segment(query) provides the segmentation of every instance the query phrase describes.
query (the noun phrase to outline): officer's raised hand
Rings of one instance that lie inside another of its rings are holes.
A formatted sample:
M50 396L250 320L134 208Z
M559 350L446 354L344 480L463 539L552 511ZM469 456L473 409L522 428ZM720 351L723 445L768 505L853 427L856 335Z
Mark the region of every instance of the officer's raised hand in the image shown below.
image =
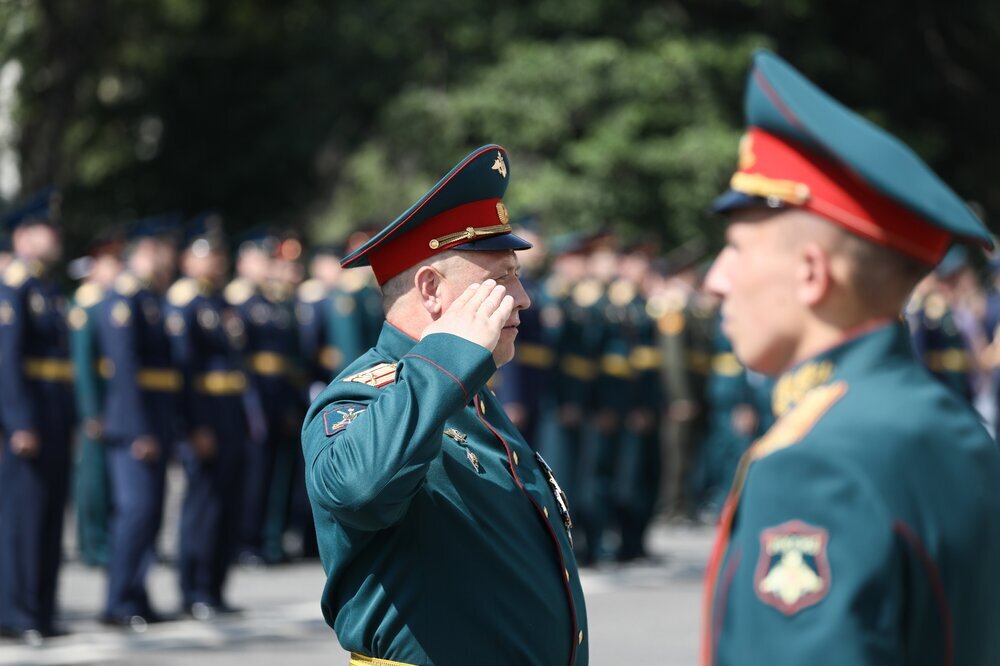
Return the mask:
M473 283L443 312L438 319L425 328L422 337L435 333L447 333L460 337L492 351L496 348L503 330L514 309L514 298L506 293L506 288L492 279L487 279L481 284Z

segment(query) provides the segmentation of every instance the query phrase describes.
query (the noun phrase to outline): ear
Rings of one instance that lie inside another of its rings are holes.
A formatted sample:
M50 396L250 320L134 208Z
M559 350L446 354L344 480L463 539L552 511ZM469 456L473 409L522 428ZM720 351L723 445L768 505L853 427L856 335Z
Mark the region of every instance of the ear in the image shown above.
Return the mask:
M822 302L829 292L832 279L831 258L828 252L817 243L809 242L802 245L799 255L799 266L796 274L798 298L803 305L814 306Z
M414 276L414 284L420 299L421 303L432 319L436 320L443 312L443 301L442 297L443 277L439 272L430 266L422 266Z

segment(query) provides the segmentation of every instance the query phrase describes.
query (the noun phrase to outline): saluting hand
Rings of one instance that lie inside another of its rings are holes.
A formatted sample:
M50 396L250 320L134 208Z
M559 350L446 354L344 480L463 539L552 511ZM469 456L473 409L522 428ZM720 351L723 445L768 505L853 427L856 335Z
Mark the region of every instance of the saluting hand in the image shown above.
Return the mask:
M506 294L506 287L497 284L495 280L489 279L480 284L473 283L443 312L439 319L428 326L424 331L422 337L435 333L448 333L462 338L479 345L492 352L496 348L503 328L513 312L514 304L512 296Z

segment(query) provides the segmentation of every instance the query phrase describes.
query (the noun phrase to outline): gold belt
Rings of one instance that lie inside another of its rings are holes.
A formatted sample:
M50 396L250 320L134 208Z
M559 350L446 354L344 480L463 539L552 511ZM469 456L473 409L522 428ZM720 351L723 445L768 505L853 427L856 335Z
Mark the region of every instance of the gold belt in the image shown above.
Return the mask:
M254 354L250 358L250 368L255 374L269 376L275 376L285 374L288 368L287 358L283 355L273 352L259 352Z
M740 375L744 369L742 365L734 354L729 352L724 352L715 355L712 359L712 371L717 375L731 377Z
M371 657L352 652L350 657L349 666L414 666L406 663Z
M47 358L26 358L23 363L23 370L26 377L35 380L54 382L72 382L74 374L73 364L67 359Z
M181 373L178 370L157 368L143 368L137 371L136 378L138 386L144 390L166 392L177 392L181 390L183 381Z
M548 368L553 365L555 356L553 350L543 345L532 343L517 343L515 346L515 358L516 362L527 367L540 368Z
M151 391L168 392L179 392L183 384L183 379L179 370L166 368L140 368L136 373L136 382L140 389ZM109 358L101 358L97 363L98 373L105 380L111 380L115 374L115 365Z
M583 381L591 381L597 377L598 368L596 363L583 357L576 355L566 355L561 362L560 367L565 374L575 379Z
M660 368L663 360L662 355L659 349L652 346L642 345L634 348L630 355L630 362L636 370L646 371Z
M634 376L633 369L628 360L628 358L620 354L605 354L601 360L601 368L604 374L621 379L632 379Z
M240 394L246 389L246 379L244 373L239 371L211 371L195 377L195 388L198 392L210 395L233 395Z
M332 370L338 367L342 361L342 354L338 348L331 346L324 346L320 352L320 365L328 370Z

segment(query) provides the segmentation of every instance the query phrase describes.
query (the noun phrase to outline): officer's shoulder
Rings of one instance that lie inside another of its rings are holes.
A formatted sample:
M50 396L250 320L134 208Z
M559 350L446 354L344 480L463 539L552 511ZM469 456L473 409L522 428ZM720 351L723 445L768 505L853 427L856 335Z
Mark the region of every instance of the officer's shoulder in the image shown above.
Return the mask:
M382 362L366 367L360 371L356 371L356 368L349 368L345 375L337 379L337 383L356 383L366 385L378 389L383 388L395 382L397 369L397 364L393 363Z
M98 284L88 281L81 284L74 293L74 300L76 305L82 308L89 308L99 303L102 299L104 295L104 291Z
M168 303L176 307L184 307L191 303L198 295L200 291L197 281L192 278L185 277L176 281L169 289L166 295Z
M620 278L611 283L608 289L608 298L613 305L620 307L630 304L636 297L638 293L636 285L632 282L623 278Z
M340 275L338 286L339 290L348 294L353 294L361 290L367 285L368 281L367 277L363 271L359 270L345 270Z
M225 288L223 294L226 301L231 305L238 306L244 304L253 295L254 291L253 285L248 281L242 278L236 278L229 283Z
M122 273L114 280L114 291L119 295L127 297L131 297L137 293L142 286L138 279L130 273Z
M595 279L586 279L576 285L573 289L572 296L574 301L578 306L586 308L592 306L600 299L603 294L603 288L600 282Z
M16 260L8 265L4 270L3 275L3 283L7 286L16 289L20 287L27 281L30 276L30 272L27 266L22 261Z
M317 279L313 278L304 282L298 287L297 296L301 302L311 304L321 301L326 296L326 288L324 284Z

